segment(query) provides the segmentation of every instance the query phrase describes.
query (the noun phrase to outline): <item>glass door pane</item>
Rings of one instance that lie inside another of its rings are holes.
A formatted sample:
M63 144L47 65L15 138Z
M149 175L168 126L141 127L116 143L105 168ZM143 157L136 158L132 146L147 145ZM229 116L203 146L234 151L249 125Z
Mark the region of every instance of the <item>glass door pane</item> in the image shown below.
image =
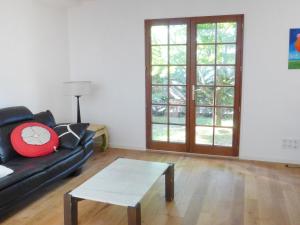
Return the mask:
M197 24L196 32L197 36L197 51L196 56L197 62L196 69L197 73L196 78L195 100L196 118L195 136L196 144L203 145L231 147L233 138L234 98L235 70L236 58L237 22L224 22L222 23L209 23Z

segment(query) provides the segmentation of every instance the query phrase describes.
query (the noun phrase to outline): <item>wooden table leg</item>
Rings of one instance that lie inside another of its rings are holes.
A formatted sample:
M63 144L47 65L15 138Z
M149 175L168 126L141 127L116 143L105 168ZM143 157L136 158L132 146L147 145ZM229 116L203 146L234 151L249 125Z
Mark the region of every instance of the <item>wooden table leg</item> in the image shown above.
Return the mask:
M77 205L78 200L70 195L71 194L67 193L64 196L64 225L77 225L78 223L78 203Z
M103 150L107 150L109 143L109 135L106 127L105 129L104 127L103 134L104 132L103 137L103 141L102 148Z
M141 225L141 206L139 202L135 207L129 207L127 208L128 220L128 225Z
M165 173L165 197L166 201L172 201L174 198L174 164L170 164L168 168Z

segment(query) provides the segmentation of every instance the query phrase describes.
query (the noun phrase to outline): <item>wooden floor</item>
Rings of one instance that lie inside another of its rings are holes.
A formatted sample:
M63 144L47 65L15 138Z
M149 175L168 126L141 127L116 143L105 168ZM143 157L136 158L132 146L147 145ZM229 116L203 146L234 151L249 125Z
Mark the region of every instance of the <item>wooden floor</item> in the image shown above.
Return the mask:
M78 177L66 179L52 186L40 197L14 215L5 220L0 224L7 225L58 225L63 224L63 194L77 186L103 168L119 156L124 156L129 158L168 162L176 162L175 173L175 201L167 204L164 199L164 177L157 182L142 202L142 225L149 225L270 225L300 225L300 169L283 167L284 165L221 159L212 159L200 157L191 157L168 154L119 150L111 150L106 153L96 153L85 166L82 174ZM79 204L79 225L127 225L126 208L111 206L82 200Z

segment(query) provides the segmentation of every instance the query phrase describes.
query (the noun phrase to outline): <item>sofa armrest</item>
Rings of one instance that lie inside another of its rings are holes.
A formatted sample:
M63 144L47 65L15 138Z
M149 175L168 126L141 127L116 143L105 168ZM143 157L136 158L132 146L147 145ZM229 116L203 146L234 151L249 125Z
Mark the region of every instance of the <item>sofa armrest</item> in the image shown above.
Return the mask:
M95 132L90 130L87 130L84 135L82 139L81 140L80 144L83 146L87 143L92 140L95 135Z

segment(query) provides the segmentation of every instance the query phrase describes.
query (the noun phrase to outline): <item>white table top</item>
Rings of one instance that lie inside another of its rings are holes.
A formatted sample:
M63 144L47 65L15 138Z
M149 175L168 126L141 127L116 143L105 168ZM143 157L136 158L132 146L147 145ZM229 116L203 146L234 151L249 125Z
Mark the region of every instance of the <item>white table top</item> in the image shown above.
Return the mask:
M102 170L72 191L70 193L73 197L117 205L134 207L143 197L158 179L168 168L169 164L165 163L153 162L139 160L135 160L123 158L119 158L113 162Z

